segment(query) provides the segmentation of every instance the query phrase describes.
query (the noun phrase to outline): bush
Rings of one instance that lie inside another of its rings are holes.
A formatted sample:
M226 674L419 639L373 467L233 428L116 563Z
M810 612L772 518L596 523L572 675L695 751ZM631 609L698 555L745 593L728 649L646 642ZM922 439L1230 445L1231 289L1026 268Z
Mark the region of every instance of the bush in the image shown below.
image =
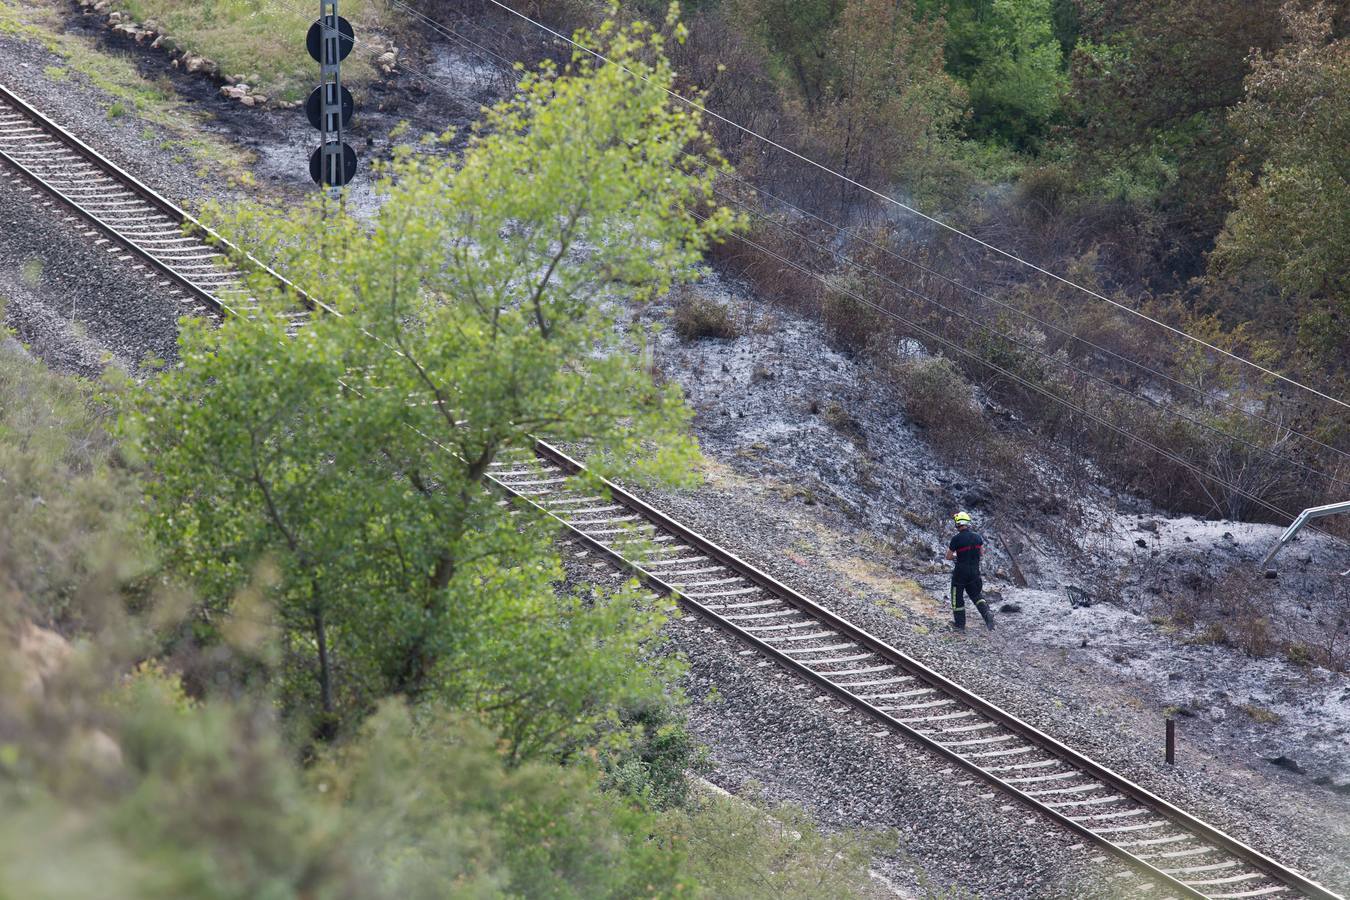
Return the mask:
M1210 622L1202 631L1189 639L1187 643L1195 645L1214 645L1225 646L1230 644L1230 638L1224 626L1218 622Z
M889 364L887 373L901 395L907 414L914 423L927 431L937 444L950 446L956 443L985 439L988 434L988 427L975 400L972 386L950 360L944 357L922 357Z
M676 333L685 342L706 338L721 339L733 339L739 337L740 331L726 306L703 296L692 294L686 294L678 300L675 306L673 320Z

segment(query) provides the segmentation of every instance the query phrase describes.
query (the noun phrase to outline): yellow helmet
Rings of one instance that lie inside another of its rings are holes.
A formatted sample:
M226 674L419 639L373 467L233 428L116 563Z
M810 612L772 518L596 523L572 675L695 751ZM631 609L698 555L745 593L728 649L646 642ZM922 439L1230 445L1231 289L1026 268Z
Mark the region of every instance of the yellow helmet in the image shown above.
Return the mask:
M971 523L971 517L966 511L958 511L953 517L956 525L965 525L969 526Z

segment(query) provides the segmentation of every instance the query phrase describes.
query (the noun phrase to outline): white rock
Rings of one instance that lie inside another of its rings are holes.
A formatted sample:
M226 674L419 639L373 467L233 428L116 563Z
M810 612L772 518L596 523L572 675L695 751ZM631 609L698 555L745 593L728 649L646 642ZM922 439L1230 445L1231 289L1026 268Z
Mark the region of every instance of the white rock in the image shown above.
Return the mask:
M24 692L34 699L40 698L44 693L45 685L67 662L73 651L68 641L56 632L29 624L19 635L18 652L21 668L21 677Z
M91 728L82 730L71 737L70 750L71 756L98 774L111 774L123 766L123 754L117 742L105 732L98 729Z

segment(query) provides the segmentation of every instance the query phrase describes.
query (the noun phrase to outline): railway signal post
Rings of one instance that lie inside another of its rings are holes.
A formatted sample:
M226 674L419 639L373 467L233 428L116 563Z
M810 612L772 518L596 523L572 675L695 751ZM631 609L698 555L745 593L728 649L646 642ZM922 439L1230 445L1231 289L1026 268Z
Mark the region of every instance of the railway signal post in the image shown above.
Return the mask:
M357 156L353 148L344 141L343 136L354 111L354 101L351 94L341 83L340 65L354 46L354 31L349 21L338 14L338 0L320 0L320 18L310 27L306 39L308 52L320 65L321 83L311 94L304 107L310 124L322 133L321 145L310 155L310 177L321 186L326 186L334 199L340 196L342 187L350 183L357 169Z

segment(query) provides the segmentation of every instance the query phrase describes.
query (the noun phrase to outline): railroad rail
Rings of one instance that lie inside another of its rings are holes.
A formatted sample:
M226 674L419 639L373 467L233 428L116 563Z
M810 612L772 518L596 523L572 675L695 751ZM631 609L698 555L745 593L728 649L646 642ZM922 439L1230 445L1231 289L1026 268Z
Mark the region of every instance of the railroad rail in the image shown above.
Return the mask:
M295 290L283 277L202 226L193 217L127 173L0 84L0 163L0 176L7 175L24 192L45 195L44 207L60 206L67 212L66 221L78 223L95 245L145 273L168 296L195 314L255 315L260 304L249 290L245 273L234 263L238 260ZM302 306L287 314L292 332L308 318L307 299L297 291Z
M920 746L978 776L1065 829L1105 849L1161 885L1167 895L1198 898L1307 897L1340 900L1333 892L1187 813L1051 737L819 605L619 487L604 481L601 494L575 488L584 466L542 440L529 452L494 463L486 480L499 489L533 505L561 525L571 537L760 654ZM123 260L136 260L167 294L194 311L251 316L258 307L235 260L259 269L294 290L287 280L210 233L191 218L0 85L0 173L66 210L92 240ZM297 310L292 325L300 328L309 312ZM295 291L306 307L323 306Z
M983 779L1073 833L1103 847L1177 896L1225 900L1229 898L1290 897L1337 898L1331 891L1191 815L1060 742L814 602L614 484L604 481L604 493L581 493L571 485L584 466L541 440L530 456L494 463L488 478L508 492L526 500L563 525L572 538L604 556L658 594L669 596L754 650L901 735Z

